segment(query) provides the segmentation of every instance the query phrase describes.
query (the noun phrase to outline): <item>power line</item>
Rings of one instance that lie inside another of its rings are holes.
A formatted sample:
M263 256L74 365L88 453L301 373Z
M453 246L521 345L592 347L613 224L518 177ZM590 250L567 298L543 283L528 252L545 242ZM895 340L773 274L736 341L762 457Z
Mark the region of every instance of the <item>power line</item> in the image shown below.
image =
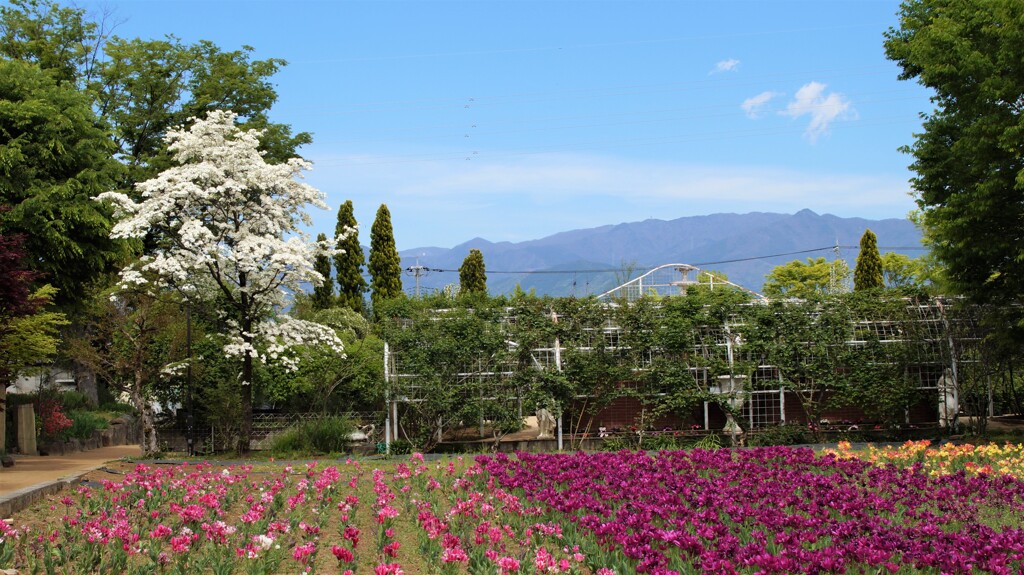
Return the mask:
M692 265L699 266L714 265L726 263L732 263L779 257L817 252L831 250L835 248L835 246L825 246L827 247L816 248L791 252L762 256L758 256L710 262L699 262Z
M843 246L832 245L821 247L796 251L724 260L695 263L691 265L699 267L705 266L767 259L834 250L838 247L842 249L859 249L859 246L841 245ZM622 269L612 268L598 269L546 270L486 270L486 274L510 274L533 275L613 273L620 273ZM416 266L423 271L442 273L456 273L460 270L454 269L431 268L420 266ZM896 247L882 246L878 249L893 250L927 250L922 246L909 247ZM638 270L643 272L652 271L655 267L649 267ZM413 267L406 270L411 271Z

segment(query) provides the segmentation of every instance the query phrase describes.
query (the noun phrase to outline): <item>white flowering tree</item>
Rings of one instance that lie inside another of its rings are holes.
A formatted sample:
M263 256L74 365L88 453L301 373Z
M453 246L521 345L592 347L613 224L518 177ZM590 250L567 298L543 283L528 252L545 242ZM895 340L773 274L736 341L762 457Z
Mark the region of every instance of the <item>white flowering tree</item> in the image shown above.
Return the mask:
M216 110L187 129L170 130L165 139L177 165L136 186L141 198L137 203L123 193L106 192L97 199L114 204L116 222L110 235L116 238L157 238L157 247L121 273L122 288L146 286L176 290L190 300L216 301L228 333L224 353L240 358L241 403L243 415L238 451L247 452L252 430L252 382L254 361L277 361L294 368L296 359L287 350L297 345L326 345L343 354L342 343L329 327L288 317L282 314L289 294L298 292L303 281L318 285L325 279L312 267L317 253L333 253L329 246L337 245L338 237L324 244L310 243L299 226L311 224L305 206L327 207L322 192L300 181L302 171L309 168L308 162L295 158L279 164L268 164L258 148L259 131L239 129L235 124L236 114Z

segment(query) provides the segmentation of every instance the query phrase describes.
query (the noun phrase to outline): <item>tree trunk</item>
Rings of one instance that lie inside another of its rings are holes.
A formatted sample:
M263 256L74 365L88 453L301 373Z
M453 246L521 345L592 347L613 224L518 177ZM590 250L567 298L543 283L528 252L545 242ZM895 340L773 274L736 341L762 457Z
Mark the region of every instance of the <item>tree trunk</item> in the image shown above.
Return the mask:
M244 289L247 285L247 276L244 272L239 275L240 299L240 305L239 310L241 330L241 336L245 344L245 351L243 356L240 397L241 401L241 420L239 428L239 438L236 451L240 456L250 453L252 430L252 389L254 373L252 351L253 337L253 316L252 301Z
M98 405L99 401L97 384L95 371L89 367L75 360L72 360L73 370L77 390L88 398L93 405Z
M157 435L155 421L155 416L151 404L145 397L143 390L143 374L139 372L135 372L135 377L131 391L132 402L140 414L140 429L141 437L139 438L143 457L150 456L158 452Z
M253 366L253 359L248 353L243 356L242 377L242 383L240 392L241 400L241 418L238 443L236 451L240 456L249 453L252 430L252 421L253 409L252 402Z
M8 382L4 381L0 381L0 453L6 453L6 422L8 410L6 405L7 395L7 389Z
M1020 415L1024 415L1024 409L1019 398L1014 379L1013 362L1012 359L1008 361L1009 379L1009 386L1012 396L1016 414Z
M68 359L70 360L72 373L74 377L77 391L86 396L93 405L98 406L99 400L96 371L90 366L73 357ZM62 333L63 338L72 337L81 338L87 335L85 326L72 324Z

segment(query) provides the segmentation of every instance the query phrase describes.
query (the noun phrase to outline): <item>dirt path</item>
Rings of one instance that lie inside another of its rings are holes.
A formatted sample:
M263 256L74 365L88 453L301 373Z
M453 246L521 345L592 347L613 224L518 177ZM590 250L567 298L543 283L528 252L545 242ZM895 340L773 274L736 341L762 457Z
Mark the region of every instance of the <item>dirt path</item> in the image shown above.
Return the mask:
M55 481L67 476L98 468L107 462L125 457L138 457L142 451L138 445L108 447L62 456L14 456L15 466L0 469L0 498L22 489L44 483Z

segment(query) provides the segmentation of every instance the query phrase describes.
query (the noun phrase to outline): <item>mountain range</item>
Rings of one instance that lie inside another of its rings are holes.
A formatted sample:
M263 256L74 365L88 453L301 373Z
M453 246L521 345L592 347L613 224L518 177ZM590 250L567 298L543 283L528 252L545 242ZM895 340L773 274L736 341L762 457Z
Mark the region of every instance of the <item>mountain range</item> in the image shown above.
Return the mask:
M920 231L907 219L870 220L815 213L806 209L793 214L765 213L724 213L667 220L654 219L562 232L533 241L494 243L479 237L450 248L420 247L401 251L404 287L407 293L428 293L459 282L458 269L471 249L479 249L484 256L489 294L509 293L517 287L543 295L559 296L600 294L657 266L676 262L725 273L730 281L759 292L767 275L775 266L812 257L843 258L854 268L862 234L869 228L877 235L880 252L894 251L913 257L922 255Z

